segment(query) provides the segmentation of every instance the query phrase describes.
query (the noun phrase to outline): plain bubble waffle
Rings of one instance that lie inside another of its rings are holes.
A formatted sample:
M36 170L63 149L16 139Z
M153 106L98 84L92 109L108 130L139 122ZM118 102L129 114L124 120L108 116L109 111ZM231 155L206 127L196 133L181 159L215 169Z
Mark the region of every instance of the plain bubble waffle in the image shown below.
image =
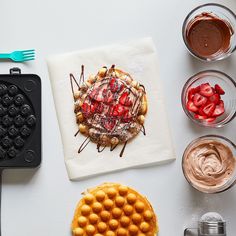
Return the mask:
M131 235L144 236L154 236L158 231L157 219L151 205L148 200L136 191L126 186L114 183L107 183L89 190L88 191L80 201L76 209L72 225L72 230L73 236L115 236L127 236Z
M40 78L36 75L23 75L18 68L10 69L10 75L0 75L0 168L10 168L35 167L39 165L41 160L41 83Z

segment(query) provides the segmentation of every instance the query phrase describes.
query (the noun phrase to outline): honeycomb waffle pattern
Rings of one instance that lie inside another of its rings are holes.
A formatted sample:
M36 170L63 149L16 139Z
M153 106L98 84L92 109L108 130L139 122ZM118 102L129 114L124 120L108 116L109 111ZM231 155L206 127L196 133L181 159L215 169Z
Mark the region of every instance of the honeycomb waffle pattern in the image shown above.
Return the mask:
M100 235L109 236L131 236L135 235L140 236L155 236L158 230L157 221L154 211L147 199L134 190L124 185L110 183L108 184L104 184L88 191L78 205L74 217L72 224L72 230L73 236L102 236Z
M34 128L36 121L32 106L27 98L16 85L11 84L5 83L0 83L0 161L14 158L23 148L28 138L31 134Z

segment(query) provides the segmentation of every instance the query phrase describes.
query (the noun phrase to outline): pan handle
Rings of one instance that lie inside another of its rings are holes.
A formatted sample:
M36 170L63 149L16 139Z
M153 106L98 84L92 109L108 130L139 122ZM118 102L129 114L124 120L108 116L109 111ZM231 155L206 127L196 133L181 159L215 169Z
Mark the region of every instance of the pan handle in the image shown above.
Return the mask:
M184 231L184 236L190 236L193 234L187 234L193 230L195 230L196 232L197 228L186 228ZM1 235L0 234L0 236L1 236Z

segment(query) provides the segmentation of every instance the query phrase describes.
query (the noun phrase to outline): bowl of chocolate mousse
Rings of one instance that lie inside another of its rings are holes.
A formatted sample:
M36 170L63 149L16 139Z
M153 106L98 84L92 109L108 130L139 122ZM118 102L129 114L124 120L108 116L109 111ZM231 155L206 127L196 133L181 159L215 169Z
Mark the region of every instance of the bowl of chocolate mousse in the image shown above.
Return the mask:
M231 55L236 49L236 37L235 33L236 27L236 16L233 11L223 5L212 3L199 6L191 11L187 16L183 24L182 31L183 38L186 46L189 52L195 57L204 61L215 61L223 59Z
M198 138L191 142L187 147L184 152L182 160L182 167L184 175L189 184L196 189L204 193L217 193L222 192L230 188L235 184L236 180L236 145L228 139L222 136L214 135L207 135Z

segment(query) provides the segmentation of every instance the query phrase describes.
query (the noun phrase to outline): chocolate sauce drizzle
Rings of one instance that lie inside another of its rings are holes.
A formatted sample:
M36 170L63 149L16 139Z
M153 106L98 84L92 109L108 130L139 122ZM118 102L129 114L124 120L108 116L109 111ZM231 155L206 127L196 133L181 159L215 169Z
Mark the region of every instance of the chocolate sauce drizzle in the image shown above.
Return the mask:
M80 131L79 129L74 135L74 137L76 137Z
M128 129L126 128L131 126L130 125L133 120L139 106L139 105L136 104L142 99L134 93L130 87L126 87L125 90L128 94L132 93L135 98L130 112L131 114L131 118L130 116L128 121L128 118L124 116L119 119L118 122L115 122L114 126L110 131L110 135L114 131L121 121L126 121L128 125L123 127L123 130ZM76 100L74 87L73 84L74 81L77 87L77 91L81 89L80 85L85 82L84 81L84 65L82 65L81 68L81 75L80 73L79 84L72 73L71 75L70 73L70 78L71 88L73 95L75 102ZM90 137L88 135L79 148L77 153L81 153L87 146L91 141ZM93 96L95 98L99 96L100 89L108 82L106 81L103 83L101 83ZM112 122L113 118L108 115L105 119L107 120L101 122L102 127L108 131L105 127L105 122ZM103 152L106 148L108 146L101 145L99 142L97 145L97 150L99 153ZM89 115L89 112L92 108L92 104L91 102L87 108L82 111L85 116ZM119 155L122 158L128 141L125 141L122 149ZM110 69L106 71L106 75L109 74L113 73L115 70L115 65L112 65ZM119 87L118 88L118 89L112 94L116 99L119 94L121 88ZM110 151L112 151L117 148L118 144L114 145L110 145ZM145 135L146 135L146 131L144 126L142 124L142 128L139 130ZM99 113L101 109L101 105L99 103L100 107L96 107L95 112L95 113ZM114 112L114 111L110 105L109 108L108 114L110 114ZM107 102L109 98L107 93L104 97L105 101L106 102ZM144 91L145 94L146 92L144 85L140 84L140 87L142 87ZM124 102L129 102L129 96L127 96ZM115 79L115 84L114 86L120 86ZM79 129L75 134L74 136L76 137L80 131ZM93 116L91 121L95 120L95 116ZM89 95L89 93L85 99L86 100Z
M145 95L146 93L146 89L144 85L143 84L139 84L139 86L143 88Z
M81 72L79 81L79 85L80 85L82 81L84 84L84 65L81 65Z
M70 80L71 88L73 95L74 101L76 101L75 96L75 92L73 84L74 81L77 87L78 92L80 89L81 79L83 83L84 81L84 65L81 65L81 72L79 82L79 84L73 74L71 72L69 76L70 76Z
M73 74L70 74L70 80L71 88L73 95L74 101L76 101L75 96L74 88L73 83L73 81L76 83L78 91L80 87L78 83Z
M110 147L110 151L112 151L120 144L115 144L117 145L111 145Z
M78 153L81 153L91 141L89 137L86 137L86 138L81 145L78 151Z
M124 145L120 153L120 157L122 157L127 144L127 140L124 144Z
M143 135L147 136L146 135L146 131L144 126L143 124L141 129L140 131L144 134Z
M100 153L105 150L106 146L103 146L99 144L97 144L97 149L99 153Z

